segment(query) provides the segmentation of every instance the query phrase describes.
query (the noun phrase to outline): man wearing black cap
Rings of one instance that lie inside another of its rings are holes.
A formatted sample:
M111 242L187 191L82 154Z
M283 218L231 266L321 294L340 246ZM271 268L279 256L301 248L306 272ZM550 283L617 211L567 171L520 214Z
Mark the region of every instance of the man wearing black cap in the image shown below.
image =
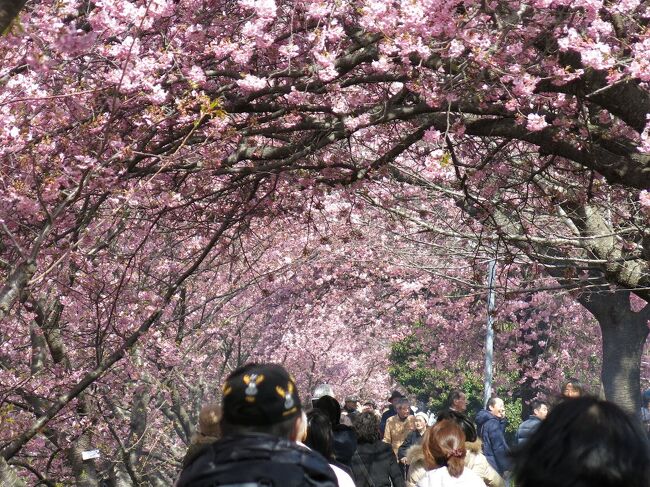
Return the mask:
M398 391L394 390L388 400L389 403L391 404L388 410L385 411L382 415L380 423L380 432L383 439L383 435L384 437L386 423L389 418L397 414L395 407L395 402L400 399L406 397Z
M220 425L222 438L206 448L182 471L176 487L240 486L297 487L307 486L337 487L336 476L325 459L320 454L294 443L302 427L302 408L294 380L283 367L273 364L249 364L234 371L227 379L223 387L223 415Z

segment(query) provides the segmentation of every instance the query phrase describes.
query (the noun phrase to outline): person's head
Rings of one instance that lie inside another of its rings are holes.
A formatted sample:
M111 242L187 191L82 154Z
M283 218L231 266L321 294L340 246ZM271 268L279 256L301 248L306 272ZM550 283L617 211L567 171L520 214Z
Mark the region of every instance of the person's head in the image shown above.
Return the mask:
M324 383L318 385L314 388L311 400L312 406L316 407L315 406L315 402L319 399L324 396L329 396L335 398L333 388L328 384Z
M466 412L467 406L467 399L465 393L459 389L452 389L449 394L447 403L449 408L462 413Z
M547 416L548 412L548 404L543 401L537 400L533 400L531 403L532 414L541 420L545 420Z
M374 412L376 409L376 404L372 401L367 401L363 404L362 408L362 412Z
M497 397L493 397L488 400L487 407L488 411L495 416L502 419L505 415L505 408L503 400Z
M451 477L459 477L462 473L464 469L464 460L466 455L465 442L465 436L462 430L458 424L451 420L443 420L438 422L428 429L423 438L422 446L425 465L428 470L446 466Z
M355 416L353 422L353 429L357 437L358 443L373 443L380 440L380 436L379 425L380 421L376 414L372 412L366 411Z
M563 384L561 389L561 393L564 398L573 398L580 397L584 395L584 388L582 383L578 379L574 378L568 378Z
M292 440L297 438L301 425L301 404L294 380L282 366L274 364L256 364L252 363L239 368L230 374L223 385L223 395L222 416L220 424L221 433L225 436L253 432L264 433Z
M357 409L359 400L356 396L349 396L345 398L344 408L349 411L352 411Z
M318 409L314 409L307 414L307 434L304 443L312 449L318 452L329 460L334 459L333 440L332 424L326 413Z
M405 396L398 391L394 390L389 398L388 401L390 403L395 407L397 401L404 398Z
M563 402L555 406L521 450L515 453L514 474L518 487L647 487L650 483L650 450L647 437L635 418L630 417L615 404L590 397L583 397Z
M314 403L314 408L319 409L325 413L329 418L333 426L337 426L340 422L341 414L341 409L340 405L337 400L332 397L328 395L323 396Z
M199 414L198 429L198 433L204 436L216 437L220 437L220 428L219 424L221 419L222 413L221 406L215 403L210 403L203 406Z
M415 430L422 434L426 428L428 424L428 419L429 419L427 414L423 412L417 412L415 415L414 422L414 426Z
M394 403L397 414L400 419L406 419L410 414L410 404L407 398L399 398Z
M449 409L439 413L438 418L437 416L438 421L446 420L450 420L456 422L461 428L465 436L467 442L473 442L477 440L477 433L476 428L473 422L465 414Z

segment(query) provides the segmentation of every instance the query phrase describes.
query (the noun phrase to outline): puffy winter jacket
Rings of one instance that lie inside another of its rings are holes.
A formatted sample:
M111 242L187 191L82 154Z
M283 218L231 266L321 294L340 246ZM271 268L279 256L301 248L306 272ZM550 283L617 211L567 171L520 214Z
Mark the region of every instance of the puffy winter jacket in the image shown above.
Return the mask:
M414 430L409 433L404 441L398 449L397 457L399 462L403 458L407 456L407 452L409 448L415 445L420 445L422 442L423 435L416 430Z
M505 440L504 434L505 430L506 422L505 418L501 419L495 416L487 410L483 409L477 414L476 419L477 429L483 443L483 452L490 465L503 477L505 472L510 470L509 448Z
M526 421L522 422L518 429L516 438L517 446L523 445L533 434L537 430L540 425L542 421L537 416L531 415Z
M366 473L370 476L375 487L404 487L404 478L391 447L383 441L377 441L373 443L359 443L357 449L358 455L353 455L352 464L353 477L357 487L366 487L370 485Z
M252 433L225 437L205 448L182 472L176 484L177 487L211 487L221 485L258 485L278 487L337 487L337 478L327 461L319 454L288 440L264 434Z

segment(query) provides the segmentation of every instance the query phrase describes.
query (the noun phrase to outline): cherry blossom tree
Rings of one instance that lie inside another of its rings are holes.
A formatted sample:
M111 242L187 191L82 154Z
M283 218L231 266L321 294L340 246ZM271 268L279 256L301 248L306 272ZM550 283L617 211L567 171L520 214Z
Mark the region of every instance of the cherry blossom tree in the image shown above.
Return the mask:
M94 2L44 0L28 4L0 43L0 172L0 319L3 437L0 472L12 476L8 461L47 484L60 477L90 484L108 476L115 482L167 484L194 418L190 412L205 394L201 384L213 384L234 364L253 356L283 359L282 347L304 351L286 360L307 371L301 385L338 371L341 386L365 360L326 370L310 369L318 356L344 357L363 349L378 354L385 335L371 326L355 337L355 326L399 321L385 314L392 309L413 316L426 310L426 296L417 296L403 310L389 289L405 292L423 283L407 272L398 287L373 256L374 270L366 275L350 260L341 277L317 255L293 252L288 257L302 265L280 279L276 270L291 265L276 255L267 262L264 238L276 224L288 231L275 234L279 242L293 241L299 233L282 215L326 206L327 191L363 191L391 178L421 194L446 196L445 208L462 208L468 233L505 262L540 265L597 317L603 334L603 382L606 395L631 410L637 407L640 355L647 333L648 111L648 6L638 1L408 1L391 4L374 0L348 2L257 0L228 1L106 0ZM80 452L98 438L120 455L105 462L80 462ZM337 314L312 351L296 330L310 330L308 319L321 325ZM425 217L438 209L415 202L401 211L437 229L440 220ZM388 308L363 311L363 284ZM186 372L208 367L205 380L187 381ZM357 348L326 346L336 335ZM306 211L301 228L307 228L312 211ZM344 236L332 240L340 253ZM102 431L90 428L102 416ZM297 309L302 298L313 307Z

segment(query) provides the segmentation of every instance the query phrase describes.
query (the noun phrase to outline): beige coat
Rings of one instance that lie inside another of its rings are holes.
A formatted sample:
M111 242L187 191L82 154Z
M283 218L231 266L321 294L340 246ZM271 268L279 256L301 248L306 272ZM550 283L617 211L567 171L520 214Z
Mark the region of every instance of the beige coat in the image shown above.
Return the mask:
M467 452L465 459L465 466L475 472L485 483L489 487L505 487L505 481L489 464L486 457L482 454L482 443L480 439L478 439L474 442L466 442L465 445Z
M414 430L414 416L409 416L403 420L397 415L394 415L387 420L385 430L383 441L390 444L396 457L399 448L406 438L410 431Z
M493 468L489 464L486 458L481 451L482 444L480 439L474 442L466 442L466 446L467 454L465 458L465 466L478 475L488 487L505 487L505 482ZM416 445L408 449L406 456L409 464L406 487L416 487L417 483L426 473L423 453L421 445Z
M407 449L406 456L408 463L408 470L406 482L406 487L416 487L418 482L426 473L423 453L421 445L415 445Z

